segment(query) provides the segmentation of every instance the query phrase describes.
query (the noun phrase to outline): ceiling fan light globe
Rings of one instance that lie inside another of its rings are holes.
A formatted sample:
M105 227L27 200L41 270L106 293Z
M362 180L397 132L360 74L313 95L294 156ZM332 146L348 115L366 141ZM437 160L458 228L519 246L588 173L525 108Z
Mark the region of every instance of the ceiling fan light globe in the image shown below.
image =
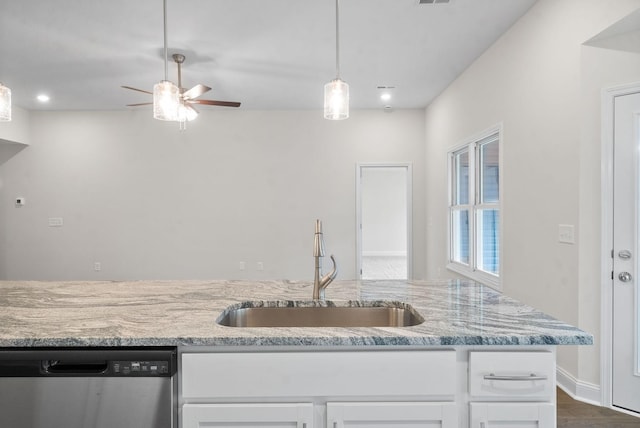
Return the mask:
M180 103L180 105L178 109L178 121L180 122L191 121L197 118L198 114L198 112L193 108L189 106L184 103Z
M154 85L153 93L153 114L155 119L167 121L178 121L178 116L179 106L181 105L180 98L180 90L176 85L169 81L164 80Z
M324 118L330 120L343 120L349 118L349 87L347 83L337 78L324 85Z
M11 90L7 87L0 83L0 121L11 121Z

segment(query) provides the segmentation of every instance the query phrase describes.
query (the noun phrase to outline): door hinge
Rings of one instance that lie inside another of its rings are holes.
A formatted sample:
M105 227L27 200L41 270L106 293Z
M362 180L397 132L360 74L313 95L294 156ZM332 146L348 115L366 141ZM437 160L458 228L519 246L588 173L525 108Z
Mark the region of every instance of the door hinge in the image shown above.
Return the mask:
M614 280L614 273L612 270L611 275L611 279Z

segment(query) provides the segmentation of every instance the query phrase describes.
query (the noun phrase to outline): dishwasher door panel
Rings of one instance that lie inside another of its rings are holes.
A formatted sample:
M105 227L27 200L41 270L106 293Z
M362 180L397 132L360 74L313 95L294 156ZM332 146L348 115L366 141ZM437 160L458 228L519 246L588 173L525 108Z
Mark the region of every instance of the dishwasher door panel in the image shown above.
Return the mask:
M132 378L88 377L63 377L59 378L27 377L0 377L0 427L27 428L173 428L174 416L172 406L173 398L172 378L164 377Z

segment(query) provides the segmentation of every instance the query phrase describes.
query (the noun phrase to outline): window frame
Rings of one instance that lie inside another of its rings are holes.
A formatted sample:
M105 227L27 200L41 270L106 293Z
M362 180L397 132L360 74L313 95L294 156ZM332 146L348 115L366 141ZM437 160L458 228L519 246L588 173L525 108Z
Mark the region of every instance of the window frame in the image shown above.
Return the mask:
M450 149L447 154L448 192L447 219L447 269L481 283L501 290L501 281L503 261L503 235L502 231L504 222L502 214L503 210L503 137L502 124L492 127L470 138ZM496 274L479 269L478 245L481 241L478 236L479 226L478 212L488 209L496 209L499 215L498 228L498 270ZM481 168L480 161L480 147L495 140L498 144L498 203L483 203L480 199ZM469 245L468 264L454 260L454 227L453 216L455 212L468 210L469 226ZM458 184L458 176L456 166L456 156L466 151L468 155L469 160L468 181L468 199L467 204L457 204L455 191Z

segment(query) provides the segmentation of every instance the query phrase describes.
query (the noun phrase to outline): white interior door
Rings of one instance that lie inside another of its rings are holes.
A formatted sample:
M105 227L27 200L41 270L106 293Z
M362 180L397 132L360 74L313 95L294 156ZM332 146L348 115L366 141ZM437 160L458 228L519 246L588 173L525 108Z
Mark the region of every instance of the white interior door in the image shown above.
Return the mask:
M411 273L411 168L411 164L357 164L357 189L357 271L359 279L411 279Z
M613 406L640 413L640 367L639 336L640 332L638 312L640 299L638 287L640 238L640 93L615 97L614 134L614 154L613 265L612 379L612 402Z

